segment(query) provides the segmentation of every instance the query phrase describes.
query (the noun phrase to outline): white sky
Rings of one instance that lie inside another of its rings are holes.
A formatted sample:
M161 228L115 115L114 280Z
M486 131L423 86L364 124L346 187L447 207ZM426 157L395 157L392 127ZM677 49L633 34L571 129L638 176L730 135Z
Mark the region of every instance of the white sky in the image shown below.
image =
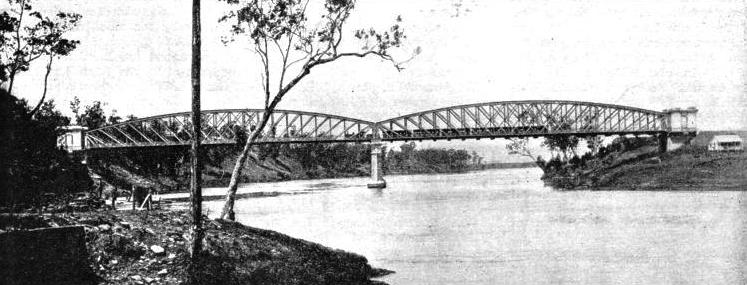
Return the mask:
M460 9L454 6L460 0L359 0L348 27L386 27L398 15L402 15L408 38L407 50L422 46L422 53L401 72L376 59L350 59L317 69L292 91L278 107L336 114L370 120L379 120L414 112L452 105L506 100L543 99L579 100L628 105L656 110L693 106L699 109L699 128L704 129L747 129L747 60L746 5L743 0L668 0L652 1L630 0L512 0L490 1L464 0ZM191 22L189 1L169 0L150 1L142 0L55 0L35 4L84 14L82 22L71 36L83 42L73 54L57 61L52 74L49 95L65 110L73 96L79 96L85 105L99 99L120 115L133 114L140 117L190 110L190 42ZM239 44L223 45L219 38L227 33L227 25L216 23L226 7L217 1L203 1L203 109L240 108L260 108L263 101L260 91L258 62L247 46ZM15 93L34 101L40 96L43 67L40 61L33 71L23 74Z

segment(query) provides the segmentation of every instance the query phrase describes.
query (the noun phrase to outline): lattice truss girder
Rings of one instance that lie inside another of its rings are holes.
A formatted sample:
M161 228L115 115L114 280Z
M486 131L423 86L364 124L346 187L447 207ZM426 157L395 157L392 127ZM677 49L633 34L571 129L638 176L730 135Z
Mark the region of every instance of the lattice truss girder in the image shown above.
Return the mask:
M299 142L365 141L370 140L372 122L331 115L297 111L277 110L271 114L267 124L260 134L258 143ZM86 132L86 148L93 148L184 145L189 144L193 136L190 114L185 112L160 116L138 119L93 130ZM263 110L226 110L204 111L202 115L202 129L203 143L208 144L231 144L235 143L238 132L242 130L247 136L258 124L264 114Z
M623 106L571 101L514 101L477 104L451 107L416 113L395 118L378 123L383 140L434 139L497 137L512 137L543 136L557 134L591 135L596 134L622 134L650 133L662 131L662 113L653 111Z

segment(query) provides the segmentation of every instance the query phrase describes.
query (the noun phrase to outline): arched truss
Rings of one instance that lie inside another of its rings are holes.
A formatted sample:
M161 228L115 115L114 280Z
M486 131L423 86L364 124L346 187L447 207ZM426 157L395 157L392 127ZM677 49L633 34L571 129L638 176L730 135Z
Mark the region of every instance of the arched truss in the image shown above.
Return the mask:
M651 134L665 132L664 113L625 106L573 101L504 101L456 106L415 113L386 120L377 123L339 116L309 112L282 110L275 110L257 143L349 142L368 142L376 137L385 141L512 137L536 137L560 134L587 135L628 134ZM188 145L192 139L190 112L184 112L137 119L88 131L85 140L87 149L102 148ZM247 134L256 126L264 111L260 109L207 110L202 112L203 144L235 144L237 130L243 129Z
M586 102L566 101L506 101L502 102L484 103L449 107L411 114L394 118L377 123L380 138L385 141L406 140L509 137L525 137L544 136L557 134L592 135L619 134L651 134L663 131L663 113L654 111L624 106Z
M323 142L349 142L370 141L373 123L361 120L332 115L308 112L283 110L275 110L257 142L262 143ZM86 135L86 148L102 148L188 145L193 137L191 122L191 113L184 112L137 119L88 131ZM232 109L202 111L202 132L204 144L235 144L237 130L244 129L247 136L259 122L264 112L262 109Z

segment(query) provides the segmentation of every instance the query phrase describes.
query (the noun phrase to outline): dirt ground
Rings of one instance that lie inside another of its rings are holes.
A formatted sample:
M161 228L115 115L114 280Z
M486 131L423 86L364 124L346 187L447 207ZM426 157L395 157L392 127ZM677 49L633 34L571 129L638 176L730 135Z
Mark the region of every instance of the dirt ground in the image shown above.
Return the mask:
M237 222L206 220L205 250L198 268L198 279L200 284L382 284L369 278L392 273L386 270L372 268L363 256L329 248L310 242L293 238L276 232L244 226ZM86 243L91 268L98 278L98 282L105 284L183 284L186 280L190 216L187 212L169 210L149 211L114 211L109 210L38 216L25 219L24 223L31 223L34 227L45 226L84 225L86 234Z

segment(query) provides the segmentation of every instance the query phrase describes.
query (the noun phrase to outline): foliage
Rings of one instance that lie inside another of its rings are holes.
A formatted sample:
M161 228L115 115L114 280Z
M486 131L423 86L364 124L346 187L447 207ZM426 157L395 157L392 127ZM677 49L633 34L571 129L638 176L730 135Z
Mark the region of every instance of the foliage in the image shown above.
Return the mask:
M58 12L53 16L44 15L37 10L33 9L31 0L8 0L12 8L0 13L0 82L8 82L8 93L12 92L13 84L16 75L20 72L28 71L32 62L42 57L49 57L47 68L49 73L53 57L67 56L79 45L79 41L66 38L65 34L76 26L81 18L81 14L65 12ZM43 97L39 104L44 101Z
M405 173L425 173L444 172L465 171L469 169L472 157L467 150L443 149L424 149L420 150L416 149L415 143L405 143L400 146L400 151L389 150L384 163L385 168L388 172Z
M82 114L80 111L81 107L79 98L76 95L70 103L70 108L75 117L76 124L87 128L90 130L100 128L108 125L120 123L123 119L117 115L117 110L112 110L108 117L103 107L107 105L107 104L100 101L94 101L89 105L84 105ZM137 118L132 115L127 115L128 121Z
M603 140L602 136L596 135L598 136L591 136L586 138L587 147L591 152L591 154L595 154L598 152L600 147L602 146Z
M576 149L578 145L579 141L578 137L571 135L550 135L545 137L545 139L542 144L542 145L548 148L552 152L558 152L563 155L563 159L567 161L568 157L576 154Z
M658 142L655 136L647 137L632 137L621 136L614 139L609 145L601 146L601 138L597 140L600 142L597 153L591 151L586 153L579 157L575 152L570 158L562 157L558 154L547 162L543 160L538 160L538 164L545 171L545 176L561 175L567 175L575 169L598 168L608 163L614 159L610 158L619 154L619 153L640 148L646 146L655 146Z
M506 149L510 155L516 155L525 156L535 160L539 159L531 151L528 146L529 138L511 138L509 143L505 146Z
M77 118L77 124L86 127L89 129L95 129L104 126L107 122L105 113L102 107L102 103L99 101L95 101L90 105L86 105L82 114Z
M0 138L3 142L0 147L0 204L5 206L22 204L29 205L39 201L43 193L57 193L62 194L74 191L86 190L91 182L86 169L79 163L69 158L66 152L57 147L58 128L68 123L69 119L63 116L55 108L53 101L46 102L42 107L33 117L29 115L30 109L25 100L20 100L0 89L0 113L2 125L0 129Z

